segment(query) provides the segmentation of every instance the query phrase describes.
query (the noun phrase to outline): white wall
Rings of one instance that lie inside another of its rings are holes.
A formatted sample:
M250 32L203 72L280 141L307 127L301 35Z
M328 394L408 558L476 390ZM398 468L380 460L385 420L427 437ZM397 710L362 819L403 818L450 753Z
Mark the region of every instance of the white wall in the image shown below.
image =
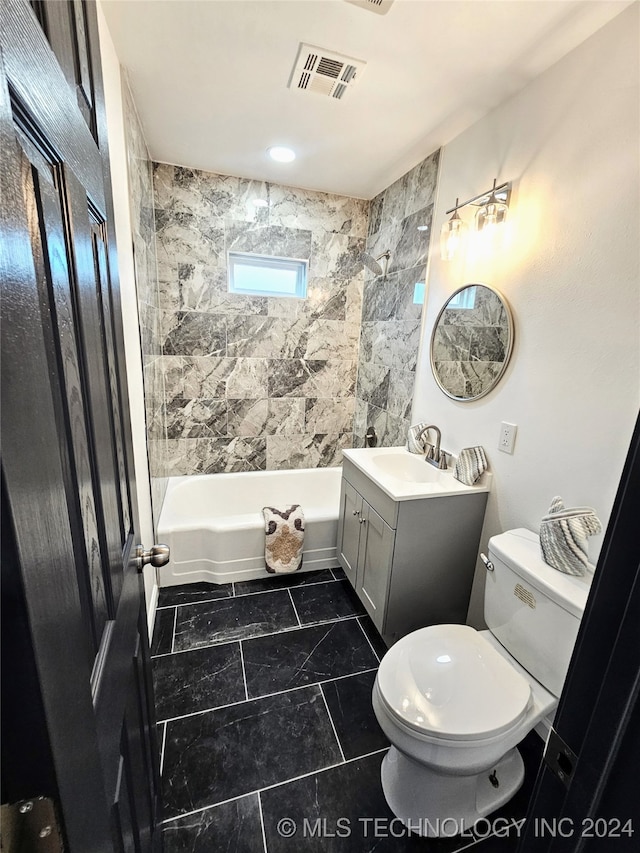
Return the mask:
M129 202L127 154L123 119L122 86L120 64L99 2L97 8L108 133L115 224L124 332L125 355L132 429L136 492L139 514L141 543L148 549L154 542L146 437L143 378L132 240L131 216ZM147 566L144 573L145 592L148 611L150 637L152 630L158 592L154 568Z
M456 197L469 198L491 186L493 179L514 181L508 246L500 257L489 261L441 262L437 239L433 240L412 420L434 422L442 428L443 448L454 452L477 443L486 449L494 476L481 543L483 551L491 535L520 525L536 531L553 495L560 494L568 505L592 505L606 527L634 424L640 399L639 179L638 4L634 4L550 69L443 149L434 227L437 236ZM429 364L429 339L438 312L453 290L474 280L498 287L512 307L516 326L515 346L510 366L497 388L478 402L460 403L447 398L436 385ZM501 420L519 425L513 457L496 450ZM469 615L470 624L481 625L484 569L478 565ZM590 540L590 556L595 563L603 536Z

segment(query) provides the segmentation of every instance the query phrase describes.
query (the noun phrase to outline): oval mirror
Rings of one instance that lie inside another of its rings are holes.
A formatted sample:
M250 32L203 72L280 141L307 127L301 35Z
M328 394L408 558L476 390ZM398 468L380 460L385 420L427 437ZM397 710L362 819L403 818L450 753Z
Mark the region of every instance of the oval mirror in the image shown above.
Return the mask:
M484 284L469 284L457 290L448 300L441 310L435 323L431 339L430 357L433 374L440 388L451 398L462 401L475 400L489 393L501 378L507 366L513 348L514 330L512 315L506 300L498 291Z

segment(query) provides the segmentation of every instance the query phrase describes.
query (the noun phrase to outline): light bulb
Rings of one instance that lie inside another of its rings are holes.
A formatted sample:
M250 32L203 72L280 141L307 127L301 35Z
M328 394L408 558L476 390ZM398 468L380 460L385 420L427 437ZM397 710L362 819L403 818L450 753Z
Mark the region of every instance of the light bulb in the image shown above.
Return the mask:
M466 230L466 225L455 210L451 218L443 225L441 233L441 256L442 260L451 261L460 250L465 238ZM456 205L458 201L456 198Z

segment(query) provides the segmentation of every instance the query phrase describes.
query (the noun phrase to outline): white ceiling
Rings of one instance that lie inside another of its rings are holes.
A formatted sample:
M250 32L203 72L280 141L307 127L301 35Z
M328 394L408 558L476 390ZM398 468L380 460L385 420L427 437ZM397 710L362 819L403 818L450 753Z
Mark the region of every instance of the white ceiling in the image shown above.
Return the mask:
M438 147L446 143L587 38L630 4L627 0L398 0L384 16L338 0L101 0L119 58L127 71L153 159L221 173L370 199ZM363 75L341 100L290 90L288 84L300 41L367 61ZM298 156L292 164L277 164L268 159L265 149L277 143L295 148Z

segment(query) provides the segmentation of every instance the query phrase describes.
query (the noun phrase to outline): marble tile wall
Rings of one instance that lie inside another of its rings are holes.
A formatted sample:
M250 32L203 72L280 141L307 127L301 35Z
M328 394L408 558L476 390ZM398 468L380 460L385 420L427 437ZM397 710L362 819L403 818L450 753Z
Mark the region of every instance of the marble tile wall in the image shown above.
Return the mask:
M163 413L156 412L155 424L159 434L166 418L168 475L338 465L342 448L352 446L356 380L364 277L359 257L365 245L369 202L155 163L154 174L162 352L159 364L165 391ZM309 259L307 299L248 296L227 293L226 255L231 250ZM255 207L257 198L268 202L268 207Z
M426 265L431 235L431 224L440 152L436 151L377 196L371 202L366 250L375 257L389 249L391 253L387 276L377 276L365 269L354 423L354 446L363 446L366 429L372 425L377 433L379 445L390 446L404 444L409 426L420 334L422 305L414 303L415 284L425 282ZM427 231L419 231L418 226L429 226Z
M162 341L160 335L160 299L158 280L154 211L152 165L139 119L128 84L123 77L123 108L128 160L129 192L136 283L143 364L147 437L154 529L157 524L167 485L166 420L164 410L164 383L162 371Z

